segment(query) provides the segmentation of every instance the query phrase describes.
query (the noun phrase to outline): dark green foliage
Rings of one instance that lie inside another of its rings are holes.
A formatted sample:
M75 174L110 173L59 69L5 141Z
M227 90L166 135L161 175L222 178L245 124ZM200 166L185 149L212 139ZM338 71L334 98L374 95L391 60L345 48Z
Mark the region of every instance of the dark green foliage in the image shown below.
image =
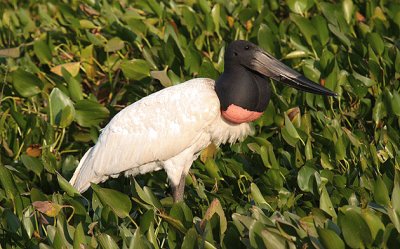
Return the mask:
M23 1L8 0L0 2L0 240L1 248L180 248L372 248L397 248L400 243L400 84L400 4L396 1L372 1L350 0L321 2L309 0L267 1L157 1L153 0ZM229 42L236 39L250 40L311 79L338 93L338 98L327 98L302 92L274 83L272 100L265 113L255 124L256 134L240 143L207 149L194 164L186 181L185 203L173 204L164 172L157 172L129 179L121 177L93 187L81 196L67 182L85 151L96 141L100 129L123 107L159 89L196 77L217 77L223 69L224 49Z

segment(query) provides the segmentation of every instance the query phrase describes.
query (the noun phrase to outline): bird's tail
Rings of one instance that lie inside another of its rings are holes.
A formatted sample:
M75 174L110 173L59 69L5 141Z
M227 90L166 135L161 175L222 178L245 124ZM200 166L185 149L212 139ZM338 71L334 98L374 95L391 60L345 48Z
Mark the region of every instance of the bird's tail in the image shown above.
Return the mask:
M99 176L97 176L94 169L93 170L94 159L93 161L94 156L93 156L95 149L95 147L91 147L85 154L82 158L71 179L70 180L70 184L77 189L80 193L84 192L90 187L90 183L97 183L101 182L103 177Z

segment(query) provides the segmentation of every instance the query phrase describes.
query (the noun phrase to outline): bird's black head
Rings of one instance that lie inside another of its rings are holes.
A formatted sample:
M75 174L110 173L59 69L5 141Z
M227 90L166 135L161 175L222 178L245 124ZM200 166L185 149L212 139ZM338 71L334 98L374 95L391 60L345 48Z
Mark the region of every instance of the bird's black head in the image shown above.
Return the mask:
M299 73L278 60L254 44L248 41L238 40L229 44L226 50L224 59L225 67L224 73L219 78L216 83L215 89L220 100L222 112L223 116L228 120L237 123L248 122L253 120L260 116L268 104L271 92L268 78L287 84L302 91L331 96L335 96L336 94L323 86L316 84Z
M251 66L251 62L255 56L255 55L260 48L258 47L254 44L250 42L242 40L237 40L229 44L226 50L224 60L225 65L225 69L229 69L229 67L242 66L252 70Z

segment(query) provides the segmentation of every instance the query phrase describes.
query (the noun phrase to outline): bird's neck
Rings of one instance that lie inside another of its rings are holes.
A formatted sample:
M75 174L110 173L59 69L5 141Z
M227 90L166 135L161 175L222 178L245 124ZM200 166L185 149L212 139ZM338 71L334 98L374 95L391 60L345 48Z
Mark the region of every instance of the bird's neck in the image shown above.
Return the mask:
M241 66L234 67L228 67L216 82L215 89L221 104L221 112L225 119L234 123L239 123L250 122L260 117L268 104L270 96L270 88L266 78Z

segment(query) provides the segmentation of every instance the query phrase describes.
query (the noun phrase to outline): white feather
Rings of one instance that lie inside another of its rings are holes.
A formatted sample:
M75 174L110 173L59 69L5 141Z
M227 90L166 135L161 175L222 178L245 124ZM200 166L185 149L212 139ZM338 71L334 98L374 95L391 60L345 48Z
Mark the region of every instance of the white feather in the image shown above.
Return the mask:
M164 168L170 180L174 183L178 182L183 172L187 173L192 163L197 157L200 151L213 142L217 145L228 142L232 143L247 136L251 131L250 125L246 123L240 124L229 123L221 117L219 100L214 89L215 82L210 79L200 78L191 80L181 84L167 88L150 95L127 107L117 114L103 130L96 145L87 152L80 162L70 182L78 191L83 192L89 187L91 182L96 183L104 181L110 177L115 177L124 172L127 175L133 175L142 174Z

